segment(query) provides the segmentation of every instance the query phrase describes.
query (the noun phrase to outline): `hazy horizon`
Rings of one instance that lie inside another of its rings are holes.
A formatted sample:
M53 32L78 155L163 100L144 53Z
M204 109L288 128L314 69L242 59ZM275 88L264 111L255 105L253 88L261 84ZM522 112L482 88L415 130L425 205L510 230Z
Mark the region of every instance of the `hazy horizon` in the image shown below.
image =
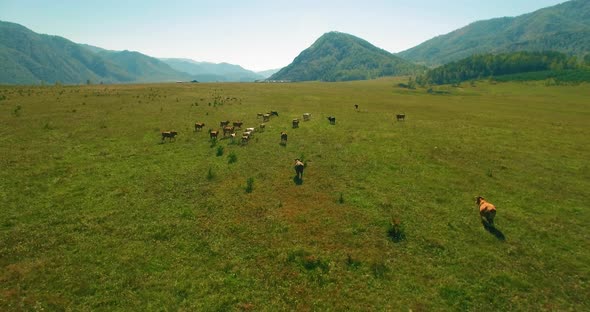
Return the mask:
M203 62L236 64L253 71L276 69L286 66L303 50L310 46L316 39L326 32L337 31L352 34L392 53L397 53L415 46L436 36L445 34L476 21L505 16L516 16L565 2L561 0L522 0L486 2L482 3L470 0L458 0L451 3L428 0L415 1L411 3L399 1L324 1L320 3L306 0L295 3L287 1L257 1L241 2L228 0L216 1L136 1L116 2L112 0L90 3L71 1L1 0L0 5L0 20L18 23L38 33L61 36L77 43L87 44L110 50L131 50L159 58L185 58Z

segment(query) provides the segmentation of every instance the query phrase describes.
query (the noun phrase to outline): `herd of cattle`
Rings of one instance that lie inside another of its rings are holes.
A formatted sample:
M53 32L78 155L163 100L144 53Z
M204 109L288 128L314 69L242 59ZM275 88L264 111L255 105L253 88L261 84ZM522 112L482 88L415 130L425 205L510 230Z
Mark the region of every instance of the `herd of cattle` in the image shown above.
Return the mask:
M230 120L220 121L220 126L222 130L224 139L228 134L233 143L237 135L236 129L242 130L243 122L241 121L235 121L230 125ZM257 113L257 119L263 118L263 122L259 124L258 129L259 133L265 131L266 124L264 123L270 121L271 116L279 116L278 111L271 111L267 113ZM241 133L241 143L244 144L248 143L252 137L254 132L257 131L255 127L248 127ZM161 133L163 142L167 137L170 141L175 138L178 132L174 131L165 131ZM216 140L221 132L218 130L209 129L209 135L212 140ZM201 131L205 127L205 123L201 122L197 122L194 126L194 132ZM280 136L281 140L281 144L285 145L287 142L288 136L286 132L282 131ZM299 118L292 119L292 128L299 128ZM303 113L303 121L308 121L312 118L312 113ZM328 116L327 118L330 124L335 125L336 121L336 117L332 116ZM397 114L396 117L399 122L405 120L405 114ZM355 105L355 109L358 110L358 105Z

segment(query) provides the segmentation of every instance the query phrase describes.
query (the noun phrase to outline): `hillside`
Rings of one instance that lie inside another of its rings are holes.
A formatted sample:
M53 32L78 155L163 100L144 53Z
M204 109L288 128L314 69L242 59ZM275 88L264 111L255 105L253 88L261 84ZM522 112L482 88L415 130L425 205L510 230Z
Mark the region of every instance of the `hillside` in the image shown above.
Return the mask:
M7 84L24 84L53 83L58 82L71 84L84 83L88 80L110 82L133 82L134 77L110 62L73 42L61 37L38 34L18 24L0 21L0 83Z
M475 54L490 53L501 53L519 51L544 51L551 50L581 56L590 53L590 0L573 0L555 6L546 8L516 17L506 17L476 22L448 34L436 37L408 50L398 53L399 56L411 61L431 66L436 66L465 58Z
M292 63L269 78L269 80L314 81L336 81L363 80L386 76L406 75L419 71L420 67L402 59L359 38L348 34L336 32L331 32L323 35L311 46L299 54Z
M449 63L431 70L417 78L417 82L420 84L430 83L435 84L441 84L456 83L468 80L485 78L493 76L518 75L518 77L535 77L530 75L524 75L521 74L537 72L545 72L541 77L545 77L547 72L560 73L564 71L581 70L586 66L579 63L575 57L569 57L565 54L557 52L522 52L476 55L454 62ZM580 80L587 75L579 76Z
M181 80L190 80L192 76L174 70L166 64L154 58L137 52L123 51L110 51L95 47L75 43L63 37L38 34L19 24L0 21L0 84L25 84L54 83L77 84L89 82L94 83L102 82L107 83L158 82Z
M265 78L265 77L254 72L243 68L238 65L223 63L198 62L189 59L169 58L159 59L167 64L175 70L188 73L200 82L249 82Z
M194 79L190 74L175 70L170 66L164 62L156 58L152 57L133 51L107 51L97 52L102 57L118 66L134 77L136 82L160 82L183 81L188 81Z

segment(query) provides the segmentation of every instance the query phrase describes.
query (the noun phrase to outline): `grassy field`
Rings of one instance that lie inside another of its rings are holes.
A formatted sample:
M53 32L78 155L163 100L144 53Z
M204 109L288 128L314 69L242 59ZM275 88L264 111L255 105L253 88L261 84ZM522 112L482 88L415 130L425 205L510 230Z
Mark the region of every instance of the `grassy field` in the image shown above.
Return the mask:
M420 311L447 310L497 311L516 310L537 311L590 310L590 214L587 201L590 184L590 85L548 87L540 83L467 84L457 88L443 87L445 95L397 88L398 79L344 83L103 85L86 86L0 87L0 311L121 311L184 310L188 311L365 310ZM232 144L228 138L211 143L206 129L218 129L220 120L243 120L248 128L260 124L256 112L279 111L247 145ZM480 194L497 206L496 231L487 231L481 224L475 199ZM302 157L307 164L302 183L296 183L293 159ZM160 131L175 130L180 134L174 142L161 142ZM312 119L291 130L291 119L312 112ZM287 145L280 146L280 131L289 132ZM195 121L207 124L203 132L193 132ZM396 112L407 114L404 122L395 121ZM398 219L397 233L392 233L391 219ZM328 115L336 116L336 125L328 124Z

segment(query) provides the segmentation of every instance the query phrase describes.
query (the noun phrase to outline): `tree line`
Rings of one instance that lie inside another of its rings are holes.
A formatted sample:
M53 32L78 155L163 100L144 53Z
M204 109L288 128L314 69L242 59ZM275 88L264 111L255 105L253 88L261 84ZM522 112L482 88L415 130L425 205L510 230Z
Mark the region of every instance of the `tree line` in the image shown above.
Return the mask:
M570 70L585 69L590 71L590 54L586 55L583 59L579 60L576 56L569 56L565 54L551 51L544 52L518 52L499 54L493 54L475 55L456 62L453 62L428 71L424 74L416 77L416 83L420 85L435 84L443 84L458 83L463 81L522 73L548 71L559 72Z

